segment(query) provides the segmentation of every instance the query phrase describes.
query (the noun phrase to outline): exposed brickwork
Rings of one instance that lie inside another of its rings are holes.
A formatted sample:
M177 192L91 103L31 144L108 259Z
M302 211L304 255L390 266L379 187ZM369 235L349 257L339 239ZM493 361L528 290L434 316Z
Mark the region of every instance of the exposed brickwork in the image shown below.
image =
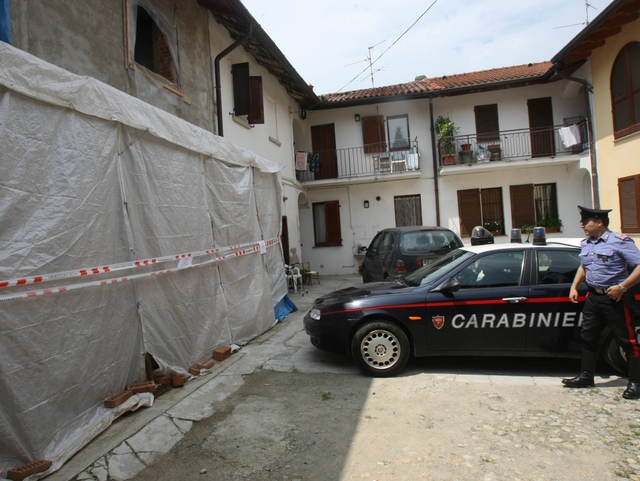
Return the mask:
M104 406L107 408L114 408L122 404L129 399L133 395L132 391L126 390L128 391L123 391L116 394L104 401Z
M229 346L221 346L214 351L214 359L218 361L221 361L227 358L231 355L231 347Z
M157 376L154 378L154 382L158 385L165 385L169 384L169 380L168 376Z
M188 371L188 372L194 376L196 376L200 375L200 368L197 364L192 366L191 366Z
M8 471L7 478L16 481L20 481L26 477L34 474L43 472L49 469L52 465L52 461L44 460L37 460L26 464L9 470Z
M171 383L174 388L179 387L183 387L184 385L184 380L181 375L176 372L172 372L171 381Z
M214 360L212 359L205 359L207 360L202 360L197 363L198 366L203 369L210 369L214 364Z
M155 390L156 386L154 381L145 381L131 384L127 386L127 390L133 393L152 392Z
M174 84L178 84L177 73L168 43L164 34L158 26L154 24L153 28L154 62L156 73L157 73Z

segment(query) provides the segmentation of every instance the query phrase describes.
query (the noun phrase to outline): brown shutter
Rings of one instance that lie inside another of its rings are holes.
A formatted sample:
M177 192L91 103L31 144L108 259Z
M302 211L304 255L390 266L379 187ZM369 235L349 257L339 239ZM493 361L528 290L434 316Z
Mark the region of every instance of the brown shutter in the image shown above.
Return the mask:
M523 184L521 185L514 185L510 186L510 195L512 219L512 228L520 228L524 225L535 225L534 194L534 188L533 184Z
M384 120L383 116L374 116L372 117L365 117L361 119L363 134L363 141L365 153L374 153L386 151Z
M234 102L234 114L237 116L250 114L251 110L250 78L249 73L249 62L232 65L233 86Z
M476 226L482 225L482 219L480 199L480 193L479 189L471 189L469 190L462 190L458 191L458 204L460 220L460 226L461 236L470 236L473 229Z
M500 139L499 131L498 112L498 108L497 104L489 104L491 105L474 106L475 117L477 138L478 142L491 141Z
M262 76L250 76L250 110L248 117L248 122L251 124L264 124L263 92L262 85Z
M623 232L636 233L640 232L640 221L639 217L640 209L640 175L629 178L619 179L618 184L620 201L621 221L621 229Z
M325 216L327 236L327 245L334 246L338 246L342 245L341 231L340 220L339 201L327 201L324 203L325 209Z

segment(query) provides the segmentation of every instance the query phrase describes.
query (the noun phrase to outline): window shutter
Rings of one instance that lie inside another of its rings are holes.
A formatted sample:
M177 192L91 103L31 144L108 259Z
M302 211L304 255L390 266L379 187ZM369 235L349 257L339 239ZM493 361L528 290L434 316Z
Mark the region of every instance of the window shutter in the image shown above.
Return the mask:
M262 80L262 76L250 76L250 111L248 117L248 122L251 124L265 124L264 117L263 97Z
M234 102L234 114L237 116L250 114L251 110L251 96L250 87L249 64L248 62L245 63L232 65L233 86Z
M334 246L341 246L342 244L340 221L339 201L327 201L323 204L325 205L325 214L327 234L327 245Z
M640 130L640 42L633 42L628 44L620 51L614 63L611 74L610 84L614 131L614 137L619 138Z
M384 120L383 116L374 116L372 117L365 117L361 119L363 132L363 141L365 153L374 153L386 151Z
M499 131L498 112L498 108L497 104L489 104L491 105L474 106L475 115L476 129L478 142L491 141L500 139Z
M460 220L460 230L462 236L470 236L472 231L475 226L482 225L482 221L480 197L480 193L479 189L471 189L458 191L458 204Z
M621 221L621 229L623 232L636 233L640 232L640 221L639 217L640 209L640 175L629 178L619 179L618 184L620 201Z
M481 206L482 220L484 222L496 222L502 224L504 230L504 216L502 202L502 188L489 188L481 190L481 200L482 208Z
M524 224L535 225L534 194L534 188L533 184L524 184L522 185L514 185L510 186L510 194L512 217L512 228L521 228Z

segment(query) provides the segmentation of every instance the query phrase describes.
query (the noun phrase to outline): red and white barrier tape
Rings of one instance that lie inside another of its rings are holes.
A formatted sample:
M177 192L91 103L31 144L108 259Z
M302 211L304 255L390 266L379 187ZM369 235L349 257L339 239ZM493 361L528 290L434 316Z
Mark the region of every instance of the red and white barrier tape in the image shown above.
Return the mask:
M191 258L204 255L213 255L223 252L229 252L223 255L217 255L212 259L196 264L191 264L174 268L120 277L75 284L19 293L0 295L0 302L11 300L29 298L75 290L95 286L103 286L146 277L151 277L189 268L197 267L224 260L254 253L261 251L260 242L253 242L245 244L176 255L117 264L98 268L82 269L56 273L30 278L18 279L0 282L0 287L15 286L48 281L63 278L71 278L110 272L124 269L141 267L171 260L177 260ZM280 242L280 238L264 241L265 248L270 247ZM243 247L252 247L249 249L236 250Z

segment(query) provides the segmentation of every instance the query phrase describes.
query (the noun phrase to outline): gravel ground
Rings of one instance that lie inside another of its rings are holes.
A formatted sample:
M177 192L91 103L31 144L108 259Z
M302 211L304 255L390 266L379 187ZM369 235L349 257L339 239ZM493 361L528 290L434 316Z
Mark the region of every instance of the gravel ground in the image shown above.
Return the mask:
M371 379L356 375L286 373L261 370L244 377L245 385L218 406L213 416L197 423L174 449L139 474L136 479L154 481L182 479L321 480L605 480L640 479L640 403L621 399L624 381L616 380L592 389L580 390L563 389L556 378L540 385L511 378L505 384L495 375L489 384L476 378L449 374L414 373L390 379Z

